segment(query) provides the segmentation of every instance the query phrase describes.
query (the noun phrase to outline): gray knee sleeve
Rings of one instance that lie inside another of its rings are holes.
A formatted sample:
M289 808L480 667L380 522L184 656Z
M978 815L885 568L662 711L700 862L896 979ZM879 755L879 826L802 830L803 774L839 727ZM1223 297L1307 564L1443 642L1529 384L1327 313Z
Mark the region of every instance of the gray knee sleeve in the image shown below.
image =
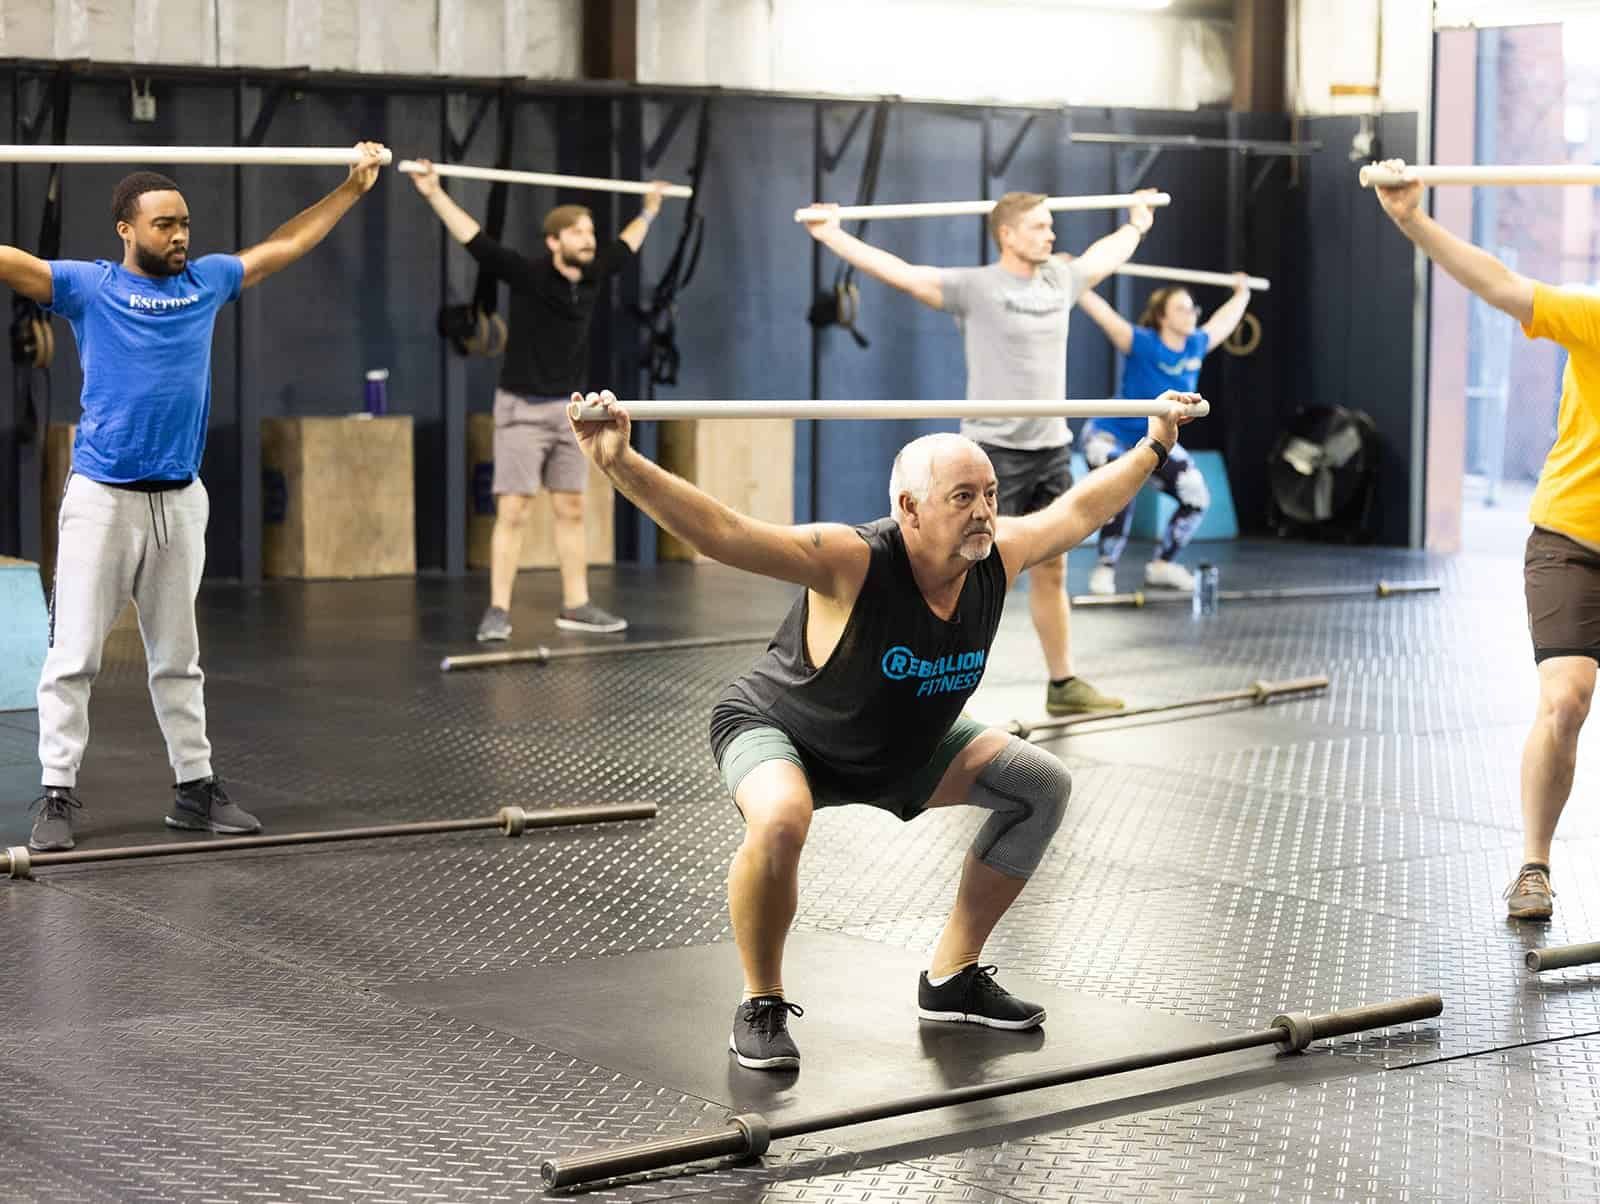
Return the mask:
M978 774L969 802L994 811L976 837L971 850L980 861L1012 877L1027 878L1035 871L1064 816L1071 791L1071 777L1065 766L1054 756L1014 736L998 755Z

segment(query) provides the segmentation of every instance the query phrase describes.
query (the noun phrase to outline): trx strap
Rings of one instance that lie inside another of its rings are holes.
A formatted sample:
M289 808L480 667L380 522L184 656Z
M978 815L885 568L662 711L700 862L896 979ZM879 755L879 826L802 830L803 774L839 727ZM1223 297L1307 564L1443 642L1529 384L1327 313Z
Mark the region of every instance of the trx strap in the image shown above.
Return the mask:
M51 400L49 369L53 360L54 336L50 317L36 301L14 293L10 335L15 381L15 395L22 400L23 414L16 431L20 443L32 443L48 423ZM59 259L62 217L62 164L53 164L50 171L37 248L38 257L47 260ZM71 77L65 68L57 74L51 88L52 143L60 144L66 141L71 93ZM42 413L34 400L34 370L43 372Z
M450 341L456 351L465 356L498 357L505 352L508 336L505 320L496 312L500 280L487 266L479 266L472 303L465 305L446 305L441 309L438 320L439 333ZM516 100L509 88L499 98L499 131L495 167L503 170L511 167L514 139ZM491 186L482 230L489 239L499 242L503 236L510 184L497 180Z
M643 355L652 398L655 385L676 385L681 358L676 341L676 301L678 293L689 284L695 274L703 242L704 218L699 210L710 143L711 100L707 97L700 105L695 146L689 177L693 191L687 202L682 232L673 253L653 290L648 304L631 306L632 313L647 330Z
M855 283L856 267L840 262L832 289L818 294L808 312L807 321L819 330L833 324L846 330L862 349L869 347L870 343L857 327L860 305L859 289ZM881 101L875 106L856 204L867 205L874 201L887 129L889 101ZM869 222L863 219L857 226L856 236L863 236Z

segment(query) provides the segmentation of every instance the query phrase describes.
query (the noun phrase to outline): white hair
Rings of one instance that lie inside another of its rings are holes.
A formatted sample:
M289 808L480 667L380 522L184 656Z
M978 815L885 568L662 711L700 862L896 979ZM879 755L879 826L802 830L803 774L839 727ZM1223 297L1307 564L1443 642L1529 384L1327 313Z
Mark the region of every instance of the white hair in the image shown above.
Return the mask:
M925 502L932 489L935 460L942 451L953 451L965 448L981 450L975 442L956 433L942 432L922 436L903 446L894 459L889 486L890 514L897 519L904 513L901 502L902 495L908 495L917 503Z

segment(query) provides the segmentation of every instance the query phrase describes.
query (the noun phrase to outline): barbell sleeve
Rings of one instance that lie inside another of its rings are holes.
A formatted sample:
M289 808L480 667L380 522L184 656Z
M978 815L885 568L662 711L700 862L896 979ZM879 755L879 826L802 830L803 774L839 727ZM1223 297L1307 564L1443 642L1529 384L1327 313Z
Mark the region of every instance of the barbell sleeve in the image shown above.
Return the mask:
M1600 962L1600 942L1589 942L1529 950L1525 955L1524 961L1528 969L1535 972L1560 969Z

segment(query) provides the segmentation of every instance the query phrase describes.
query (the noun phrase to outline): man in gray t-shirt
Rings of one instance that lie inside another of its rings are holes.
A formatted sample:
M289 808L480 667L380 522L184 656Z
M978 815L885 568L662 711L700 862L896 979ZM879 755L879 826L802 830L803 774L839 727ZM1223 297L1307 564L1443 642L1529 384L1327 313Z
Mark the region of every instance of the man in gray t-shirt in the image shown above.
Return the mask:
M860 270L954 316L963 333L967 365L967 398L975 400L1058 400L1066 397L1066 350L1070 310L1080 296L1131 257L1154 220L1149 206L1130 207L1128 222L1074 258L1054 253L1053 221L1042 194L1012 192L997 201L987 220L1001 257L993 264L974 268L944 268L912 264L845 233L835 217L807 224L813 237ZM964 419L961 433L985 446L999 478L1002 514L1025 514L1042 508L1071 487L1070 432L1065 419ZM1030 609L1050 676L1045 708L1052 715L1119 709L1123 705L1072 673L1064 557L1031 568Z
M1065 399L1069 311L1089 285L1082 269L1074 262L1051 256L1027 278L1021 278L1002 262L974 268L941 269L942 308L953 315L964 335L968 399ZM1069 446L1072 436L1065 418L964 418L960 433L983 445L1030 451Z

